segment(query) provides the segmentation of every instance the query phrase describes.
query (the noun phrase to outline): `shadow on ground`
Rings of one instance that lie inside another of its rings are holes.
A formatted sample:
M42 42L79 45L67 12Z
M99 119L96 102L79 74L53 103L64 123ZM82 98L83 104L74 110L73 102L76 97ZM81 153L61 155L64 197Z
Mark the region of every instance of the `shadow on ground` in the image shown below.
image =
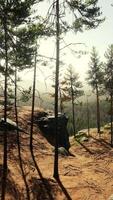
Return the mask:
M7 196L11 196L11 200L15 199L18 200L24 199L24 197L22 193L20 192L18 187L17 184L16 185L11 175L11 173L9 169L8 170L7 181L7 185L6 192ZM1 193L1 187L2 175L3 167L4 166L0 165L0 195Z
M49 179L43 179L43 182L42 179L39 179L35 177L30 180L31 182L31 190L33 197L34 200L43 200L41 199L45 200L49 200L51 199L55 200L58 192L58 187L57 183L53 180ZM60 193L60 188L59 191ZM46 184L46 188L45 186ZM48 187L48 191L47 189ZM48 194L49 192L49 196Z

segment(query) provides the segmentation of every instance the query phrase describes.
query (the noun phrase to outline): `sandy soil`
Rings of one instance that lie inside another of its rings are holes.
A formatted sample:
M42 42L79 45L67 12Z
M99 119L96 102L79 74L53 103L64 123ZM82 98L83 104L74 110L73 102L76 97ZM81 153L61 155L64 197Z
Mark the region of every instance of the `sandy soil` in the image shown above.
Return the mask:
M34 154L33 158L31 154L29 148L29 134L20 133L21 148L21 156L22 162L18 157L18 147L17 143L16 132L8 132L8 174L7 181L6 200L24 200L28 199L35 200L73 200L108 200L113 193L113 151L109 144L110 139L110 135L107 133L102 134L101 138L98 138L95 128L91 130L91 136L88 142L78 143L71 137L70 139L71 145L70 152L74 155L66 157L59 156L59 170L60 180L56 181L53 177L53 173L54 155L52 151L53 148L47 141L39 132L38 128L34 126L33 144ZM27 109L19 114L21 118L20 122L20 126L23 127L26 132L30 131L29 117L29 113ZM2 167L3 145L3 134L4 133L0 132L0 178L2 175ZM1 184L1 177L0 182Z

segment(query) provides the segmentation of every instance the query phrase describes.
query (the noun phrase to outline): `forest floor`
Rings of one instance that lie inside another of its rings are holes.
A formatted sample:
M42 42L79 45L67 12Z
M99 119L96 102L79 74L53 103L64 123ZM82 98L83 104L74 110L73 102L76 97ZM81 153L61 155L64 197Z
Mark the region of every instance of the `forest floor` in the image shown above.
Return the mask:
M110 135L107 131L99 138L96 132L96 129L90 129L90 137L88 141L80 143L76 142L71 136L70 140L71 144L70 152L75 156L66 156L68 157L59 156L59 170L60 180L56 181L53 177L54 154L52 151L53 148L47 141L40 133L36 126L34 127L33 142L34 158L31 154L29 148L29 134L20 133L21 153L22 162L19 161L18 153L18 149L16 136L16 132L8 132L8 175L7 179L6 200L24 200L28 199L35 200L97 200L108 200L113 193L113 149L111 148L109 143L110 139ZM19 111L20 123L21 127L28 132L30 131L30 124L29 122L30 110L24 108L24 110ZM0 182L1 184L2 168L3 146L3 134L4 133L0 132ZM1 186L0 189L1 192Z

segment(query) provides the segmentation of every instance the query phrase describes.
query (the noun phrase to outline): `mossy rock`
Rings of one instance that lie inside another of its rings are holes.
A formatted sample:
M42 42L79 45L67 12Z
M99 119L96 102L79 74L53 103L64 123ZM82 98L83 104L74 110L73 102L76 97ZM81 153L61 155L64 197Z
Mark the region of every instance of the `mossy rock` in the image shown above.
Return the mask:
M104 128L104 129L109 130L111 127L111 123L109 123L105 125ZM113 121L112 124L113 126Z
M83 142L88 141L88 137L84 136L82 137L81 137L80 141Z
M110 124L106 124L104 127L105 130L109 130L111 126Z
M84 133L80 132L77 134L76 133L75 139L80 142L88 141L89 140L87 134L83 132Z

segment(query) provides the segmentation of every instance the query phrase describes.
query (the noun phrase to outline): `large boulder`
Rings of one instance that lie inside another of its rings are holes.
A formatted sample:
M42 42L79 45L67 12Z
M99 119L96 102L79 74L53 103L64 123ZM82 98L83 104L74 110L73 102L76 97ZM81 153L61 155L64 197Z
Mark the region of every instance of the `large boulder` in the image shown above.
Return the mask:
M48 115L44 117L42 117L37 119L37 123L39 127L44 134L45 136L49 141L52 145L55 145L55 117L54 115ZM69 139L69 135L67 129L67 125L68 119L66 115L60 113L58 116L58 145L59 147L63 147L68 150L70 146Z
M0 130L2 131L6 129L10 131L13 130L18 130L22 132L26 132L25 131L21 129L21 128L17 126L16 122L12 121L11 119L7 118L5 122L4 118L1 118L0 121Z
M0 122L0 130L3 130L7 127L8 130L12 130L17 129L17 126L15 122L8 118L6 119L6 123L3 117L2 119L1 117Z

